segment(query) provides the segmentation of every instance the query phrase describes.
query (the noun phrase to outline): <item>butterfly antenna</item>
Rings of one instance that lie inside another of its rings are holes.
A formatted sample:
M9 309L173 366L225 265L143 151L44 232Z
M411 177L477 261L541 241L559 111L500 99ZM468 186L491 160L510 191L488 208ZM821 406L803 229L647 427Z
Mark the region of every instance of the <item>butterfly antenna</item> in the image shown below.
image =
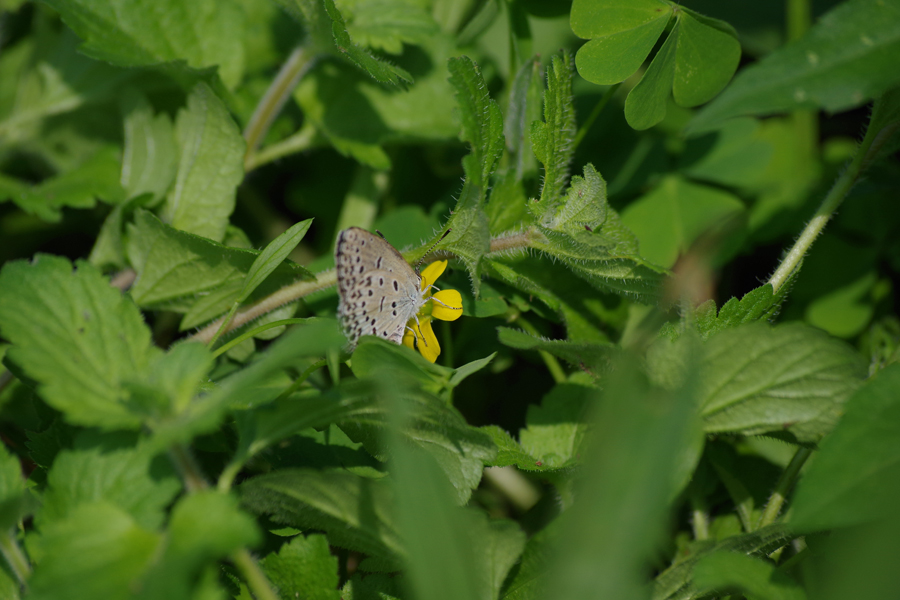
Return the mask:
M417 262L415 266L416 273L418 273L419 268L426 257L433 251L435 247L443 241L452 230L452 228L446 230L438 240L431 245L428 249Z
M386 238L383 233L376 229L375 231L383 240L387 241Z

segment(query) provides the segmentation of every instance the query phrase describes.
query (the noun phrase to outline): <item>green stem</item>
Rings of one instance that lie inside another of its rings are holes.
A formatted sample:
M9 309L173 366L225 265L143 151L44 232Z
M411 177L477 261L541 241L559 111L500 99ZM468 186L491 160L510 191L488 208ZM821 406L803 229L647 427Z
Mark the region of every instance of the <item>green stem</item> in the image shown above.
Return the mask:
M244 158L245 170L250 170L247 166L253 162L253 155L268 131L272 123L279 113L296 86L300 78L312 67L317 55L302 45L294 49L267 90L257 106L246 127L243 134L247 145Z
M185 483L185 487L190 494L208 489L209 485L199 466L190 451L188 447L182 444L173 444L169 451L170 457L172 461Z
M247 339L255 336L267 330L288 325L308 323L312 318L289 318L270 322L255 328L240 335L219 347L212 353L212 357L216 358Z
M564 383L567 379L567 375L556 357L544 350L538 350L539 354L545 363L551 375L556 383ZM513 319L520 327L533 336L540 337L539 331L521 316L521 312Z
M800 168L806 171L811 171L817 159L819 131L818 122L818 111L814 109L796 110L791 116L798 153L807 163ZM810 0L788 0L785 7L786 11L785 20L787 41L792 42L803 37L811 26L811 11Z
M306 121L296 133L281 141L268 146L246 157L244 167L246 173L263 165L288 155L298 153L310 149L316 145L318 133L314 126Z
M207 344L208 348L213 348L216 342L231 322L239 307L239 303L235 302L230 310L227 314L213 337Z
M691 496L691 502L692 516L691 521L694 537L698 541L709 539L709 519L707 511L701 499Z
M577 133L573 142L573 151L577 148L584 137L621 84L619 83L608 87L601 98L594 107L591 113L582 125Z
M808 223L799 237L768 282L772 285L776 292L797 268L810 247L846 197L857 181L864 167L870 163L871 156L878 151L872 146L879 132L870 127L851 162L839 177L828 193L812 219Z
M798 476L800 470L811 455L812 451L805 448L799 448L781 476L772 495L769 500L757 525L757 530L773 523L778 516L784 503Z
M246 549L243 548L234 552L231 556L232 561L246 582L254 598L258 600L279 600L269 581L257 563Z
M18 581L19 585L24 587L28 578L31 573L31 567L29 561L22 552L13 534L13 530L11 529L0 533L0 551L6 560L8 565Z

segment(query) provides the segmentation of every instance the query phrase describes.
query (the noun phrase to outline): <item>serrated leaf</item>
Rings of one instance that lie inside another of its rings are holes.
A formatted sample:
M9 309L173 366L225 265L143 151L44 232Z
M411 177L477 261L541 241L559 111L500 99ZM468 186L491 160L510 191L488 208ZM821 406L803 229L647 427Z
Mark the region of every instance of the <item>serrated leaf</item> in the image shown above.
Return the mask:
M331 555L327 538L319 534L312 534L307 536L297 535L279 549L277 553L269 554L260 561L260 565L270 581L279 591L282 596L305 598L311 600L340 600L342 594L338 589L338 569L337 558Z
M551 340L538 338L521 331L503 327L498 327L498 339L503 345L522 350L542 350L565 360L574 367L588 370L596 376L605 370L613 350L613 345L581 342L572 342L564 340Z
M382 0L373 2L342 2L342 7L348 12L347 28L350 35L362 45L396 55L401 54L404 43L418 44L427 41L428 37L438 34L439 30L430 12L420 3L413 0Z
M713 303L708 310L702 310L702 305L698 309L696 320L697 329L700 334L704 338L719 331L758 321L767 321L774 317L780 308L791 285L787 284L781 286L777 294L773 292L772 284L765 284L745 294L740 300L735 297L730 298L717 312Z
M542 228L572 235L578 234L601 227L606 219L608 207L606 196L606 182L590 163L584 166L584 177L575 176L564 198L559 198L551 202L529 203L529 207Z
M38 383L41 396L52 406L63 412L71 423L106 428L138 428L142 420L127 403L128 394L123 384L146 376L150 364L159 351L151 345L150 332L134 304L117 290L94 268L82 262L73 274L71 265L66 259L39 254L31 263L20 261L7 263L0 272L0 330L13 344L7 355Z
M274 521L304 529L311 528L325 531L331 544L384 558L396 562L404 555L393 513L393 494L384 483L343 472L300 469L287 469L252 478L239 487L242 504L257 514L269 514Z
M622 221L640 239L640 255L653 263L671 268L681 253L686 252L701 235L736 218L745 211L744 205L736 196L718 189L690 182L677 176L671 176L666 178L652 191L629 204L622 214Z
M180 482L165 457L155 458L155 451L145 444L136 444L133 435L113 434L99 435L95 432L84 432L76 438L73 449L60 451L47 474L47 489L43 497L43 506L37 517L37 524L42 528L67 518L82 505L103 501L126 513L140 526L151 530L159 527L163 521L166 508L181 488Z
M773 328L757 323L722 331L709 337L704 347L703 374L699 392L701 414L706 433L726 432L750 435L768 432L783 432L791 434L803 442L815 442L832 428L846 399L859 385L866 372L865 360L852 348L820 331L803 325L791 324Z
M230 1L200 0L186 4L174 0L130 2L126 4L113 0L49 0L48 4L62 15L63 21L85 41L80 50L94 58L120 66L133 67L165 65L178 71L180 61L196 71L219 65L222 81L231 88L238 84L243 74L244 62L243 45L234 41L243 38L243 15L239 4Z
M802 587L791 577L771 563L761 559L733 552L718 552L703 557L694 568L694 583L699 589L712 591L727 590L731 593L740 592L749 600L806 600L807 596Z
M234 209L236 188L243 178L243 161L245 142L226 107L209 86L201 82L196 85L188 97L187 107L180 111L176 120L176 136L179 152L179 164L174 186L167 196L161 212L163 220L177 229L219 241L223 239L231 213Z
M451 83L455 89L461 124L460 139L470 144L471 154L464 161L467 179L471 184L480 188L479 205L483 200L489 182L503 149L503 124L501 112L495 101L490 98L487 86L477 65L468 56L452 57L448 62Z
M763 557L789 543L796 536L782 524L774 524L751 533L729 537L716 544L709 544L706 548L696 549L685 558L675 563L656 577L652 600L694 600L707 595L695 587L692 580L693 570L703 558L722 551L737 552L747 555Z
M726 119L741 115L757 115L792 111L802 108L820 108L830 112L837 112L863 104L900 82L900 77L891 58L900 52L900 4L894 0L852 0L840 4L826 14L800 39L773 52L756 64L744 70L721 96L697 115L689 125L691 132L707 131Z
M519 469L524 471L545 472L555 472L559 469L544 464L539 458L529 455L516 440L512 438L508 432L495 425L480 427L480 430L489 435L497 448L497 455L486 464L492 467L502 467L514 465Z
M401 81L412 83L413 79L409 73L402 69L377 58L367 51L354 43L351 39L342 15L335 5L333 0L325 0L325 9L333 22L332 29L336 46L343 56L379 82L400 85Z
M555 212L569 176L569 169L574 151L575 116L572 98L572 82L573 70L571 54L564 51L561 57L553 55L547 75L547 88L544 94L544 122L536 121L531 124L531 137L534 154L544 167L544 174L539 202L529 203L529 208L537 220L543 223L553 219L550 213Z
M35 550L41 558L29 580L29 597L44 600L81 600L85 598L128 598L154 558L162 541L161 536L140 526L125 512L107 503L101 501L82 505L75 509L64 519L46 527L38 539Z
M295 224L267 245L254 261L248 272L237 302L243 302L288 256L303 238L311 225L313 219L308 219Z
M128 227L128 257L139 276L130 293L137 303L146 308L163 309L189 313L182 323L182 328L195 326L226 311L239 296L246 275L259 255L256 251L226 247L206 239L177 230L162 223L149 212L137 211L133 224ZM285 261L281 263L250 297L255 298L270 294L280 287L298 279L313 277L310 272L292 262Z
M124 122L124 145L121 170L121 184L131 198L143 194L150 194L153 203L164 197L175 177L177 166L177 150L173 125L170 117L164 113L154 115L152 107L144 96L136 94L127 97L123 102Z
M791 525L802 531L813 531L863 523L892 514L898 491L897 483L900 472L900 455L896 443L900 421L900 405L896 391L900 385L900 367L892 364L867 381L847 402L845 414L832 433L823 440L819 453L799 483L794 499Z

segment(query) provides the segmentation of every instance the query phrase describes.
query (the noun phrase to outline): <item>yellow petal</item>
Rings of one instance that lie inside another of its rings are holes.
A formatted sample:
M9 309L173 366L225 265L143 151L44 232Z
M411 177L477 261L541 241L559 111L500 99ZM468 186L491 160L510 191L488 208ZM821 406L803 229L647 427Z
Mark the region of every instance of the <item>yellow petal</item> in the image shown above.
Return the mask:
M404 332L402 340L402 344L410 348L411 349L415 349L415 337L413 333L407 328Z
M425 290L428 286L433 285L438 278L445 270L448 263L445 259L444 261L436 261L428 265L421 273L421 289Z
M462 307L461 294L456 290L449 289L439 291L432 296L433 300L432 305L432 317L446 321L453 321L462 316Z
M440 346L431 326L430 320L422 319L419 325L414 326L418 343L418 349L425 359L433 363L435 362L440 353Z

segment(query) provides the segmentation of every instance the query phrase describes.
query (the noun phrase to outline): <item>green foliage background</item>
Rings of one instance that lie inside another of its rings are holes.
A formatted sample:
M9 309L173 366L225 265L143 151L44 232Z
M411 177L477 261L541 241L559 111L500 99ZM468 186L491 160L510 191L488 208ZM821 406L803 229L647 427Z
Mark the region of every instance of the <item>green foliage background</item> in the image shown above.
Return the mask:
M626 599L895 597L900 469L900 326L894 289L900 269L897 139L900 111L900 1L890 0L722 2L648 0L3 0L0 14L0 598ZM435 365L408 348L365 336L350 355L335 321L334 239L350 225L379 231L412 262L451 261L438 285L462 292L464 317L436 328L443 352Z

